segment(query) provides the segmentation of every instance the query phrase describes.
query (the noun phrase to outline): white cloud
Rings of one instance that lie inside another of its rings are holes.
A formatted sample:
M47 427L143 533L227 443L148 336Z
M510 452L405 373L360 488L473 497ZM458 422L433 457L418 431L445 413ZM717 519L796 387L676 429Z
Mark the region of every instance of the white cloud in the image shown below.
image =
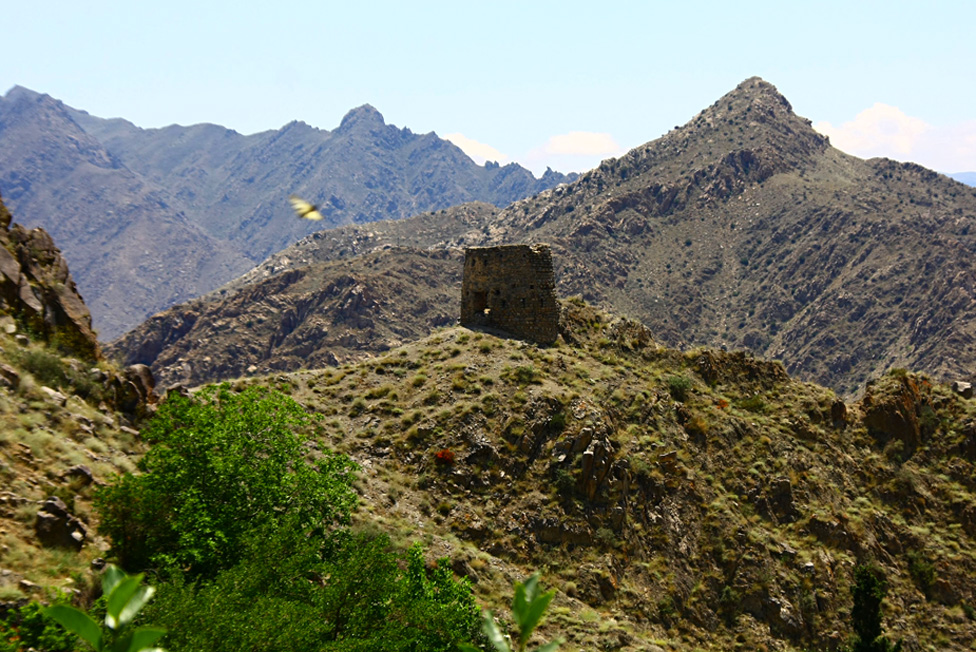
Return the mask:
M537 149L543 154L554 155L569 155L600 156L615 155L621 153L621 149L609 133L573 131L565 134L561 134L550 137L546 144Z
M934 126L917 117L909 116L896 107L876 102L874 106L859 113L855 118L836 127L829 122L819 122L813 126L816 130L830 137L832 145L844 151L865 158L881 156L904 161L912 161L942 172L958 172L976 170L976 120L945 126Z
M624 153L624 149L617 143L609 133L573 131L568 133L551 136L544 144L529 151L520 162L538 175L545 171L546 166L561 172L582 172L596 167L603 159L618 156Z
M460 133L444 134L444 138L452 142L477 163L480 165L488 161L492 161L500 163L505 163L509 157L490 145L484 144L469 138Z

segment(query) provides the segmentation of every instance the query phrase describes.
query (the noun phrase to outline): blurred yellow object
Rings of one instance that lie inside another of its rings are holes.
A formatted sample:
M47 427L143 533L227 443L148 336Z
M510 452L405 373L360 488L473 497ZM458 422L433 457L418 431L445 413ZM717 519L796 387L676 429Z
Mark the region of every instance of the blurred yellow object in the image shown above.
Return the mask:
M316 206L292 194L289 198L289 202L299 218L317 221L324 219Z

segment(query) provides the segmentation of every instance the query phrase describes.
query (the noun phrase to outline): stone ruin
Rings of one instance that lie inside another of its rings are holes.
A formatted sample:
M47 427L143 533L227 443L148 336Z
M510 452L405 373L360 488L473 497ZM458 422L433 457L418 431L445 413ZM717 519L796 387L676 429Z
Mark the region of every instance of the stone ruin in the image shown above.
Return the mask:
M552 259L548 244L466 248L465 252L460 323L467 327L495 329L538 344L547 345L554 342L558 334L559 308L555 292Z

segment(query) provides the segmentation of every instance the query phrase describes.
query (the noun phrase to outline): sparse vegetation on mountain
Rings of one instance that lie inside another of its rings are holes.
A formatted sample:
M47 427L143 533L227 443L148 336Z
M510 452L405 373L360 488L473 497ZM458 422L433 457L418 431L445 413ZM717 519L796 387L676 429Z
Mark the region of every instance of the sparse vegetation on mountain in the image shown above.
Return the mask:
M236 285L157 322L144 350L160 352L212 317L205 306L223 301L226 319L194 334L200 340L237 328L234 309L265 329L210 358L202 346L173 363L236 374L249 349L265 352L228 386L200 390L194 399L172 390L154 432L146 368L120 371L102 359L88 364L23 326L16 304L0 317L0 478L10 487L0 495L0 611L21 610L26 600L67 588L77 607L89 607L97 592L89 566L120 543L94 535L101 523L91 501L96 486L127 470L132 488L156 485L162 508L181 502L190 518L138 524L154 535L140 563L160 564L159 593L143 615L173 629L169 649L449 649L477 635L477 602L496 613L499 633L530 622L508 607L512 583L538 568L555 591L528 647L565 636L567 649L648 652L695 650L840 650L850 645L963 652L976 637L976 406L968 383L949 384L899 363L868 379L860 397L791 378L786 368L797 360L767 361L741 349L669 348L667 328L613 316L578 297L562 302L558 339L546 347L446 323L426 336L404 336L404 300L422 315L439 311L430 294L406 294L410 286L438 287L436 262L453 254L399 250L385 239L402 231L383 225L380 236L350 230L309 240L327 260L314 263L284 254L253 273L260 283ZM717 140L740 110L752 117L728 137L763 137L765 145L718 156L713 169L689 130L595 172L585 182L509 208L477 229L481 208L458 209L473 220L456 238L501 238L524 217L566 243L587 244L601 266L626 260L609 245L624 240L636 257L638 234L688 228L738 206L728 233L740 231L760 208L746 201L788 196L764 193L797 176L832 190L837 166L863 171L860 163L831 151L764 82L751 80L695 121ZM879 320L870 290L915 268L876 268L868 236L906 225L893 218L857 237L830 241L833 280L822 287L789 289L837 298L821 331L835 334L836 309L882 340L899 325ZM275 488L330 455L345 469L336 488L347 498L350 523L288 520ZM687 301L661 307L677 314L699 308L703 322L718 313L695 302L714 288L705 275L693 286L680 261L695 267L710 254L698 229L677 233L665 269L684 278ZM725 267L755 282L756 315L769 324L766 299L791 272L777 267L793 253L735 251ZM378 313L402 334L379 350L345 339L363 357L318 368L316 343L325 329L353 336L367 328ZM287 417L286 464L269 464L272 476L233 482L260 473L272 457L234 455L255 443L244 422L268 426L276 413ZM912 222L948 249L966 247L966 203ZM180 484L140 480L164 469L186 470L182 454L215 442L210 423L221 441L193 461L200 474ZM913 336L938 359L939 330L956 328L936 311L938 325L915 319ZM116 500L102 526L126 536L120 522L143 508ZM796 194L774 214L798 228L806 201ZM869 212L862 205L848 215L818 214L840 233ZM586 277L585 258L567 258L569 283ZM753 335L773 338L797 326L785 319ZM375 249L369 255L329 254L332 244ZM880 178L903 173L931 182L924 170L886 168ZM276 371L272 348L280 345L293 358ZM245 524L231 522L223 504L248 512ZM960 296L948 279L928 297ZM675 160L703 173L672 178ZM377 286L400 292L399 303L371 290ZM779 245L808 237L802 229L779 238ZM426 227L449 222L447 213L427 216ZM560 235L570 213L581 231ZM133 462L163 461L140 475ZM405 271L382 264L392 258L410 262ZM908 287L894 314L915 300ZM236 406L233 415L218 415L220 404ZM326 283L342 301L327 303ZM341 264L351 282L331 276ZM612 271L627 290L634 279ZM274 288L295 292L283 301Z

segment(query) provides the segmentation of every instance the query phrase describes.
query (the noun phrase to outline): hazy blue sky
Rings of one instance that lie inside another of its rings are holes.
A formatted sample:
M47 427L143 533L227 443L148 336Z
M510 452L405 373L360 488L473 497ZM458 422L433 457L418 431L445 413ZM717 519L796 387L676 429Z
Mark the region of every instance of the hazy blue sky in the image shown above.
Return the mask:
M295 118L331 131L350 108L369 102L394 125L450 137L471 153L523 164L539 173L548 165L562 171L589 169L603 159L655 138L687 120L748 77L757 75L776 85L799 114L812 120L842 149L861 156L885 155L949 172L976 170L976 1L879 2L623 2L605 1L517 2L302 2L298 0L217 2L174 0L156 2L40 1L3 3L3 52L0 67L0 93L18 83L101 117L124 117L143 127L212 122L246 133L278 128Z

